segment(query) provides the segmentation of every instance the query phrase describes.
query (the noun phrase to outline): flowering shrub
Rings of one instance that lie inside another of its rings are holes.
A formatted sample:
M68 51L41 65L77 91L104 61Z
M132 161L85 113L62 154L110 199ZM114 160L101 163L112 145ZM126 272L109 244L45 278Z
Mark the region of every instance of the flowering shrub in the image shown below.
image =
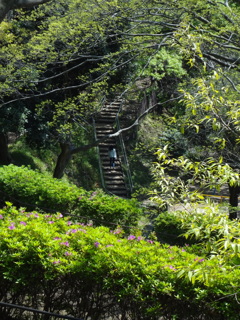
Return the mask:
M123 199L107 195L100 190L96 192L90 192L76 186L57 179L55 179L43 174L25 167L19 167L12 165L0 167L0 188L2 203L5 201L10 201L15 204L23 206L30 210L38 208L46 212L53 211L59 211L63 213L77 215L83 221L93 220L94 225L109 225L113 224L132 225L136 225L141 211L136 201L132 199Z
M229 263L227 256L216 256L209 259L204 256L198 256L187 251L187 247L179 247L160 244L131 234L124 239L119 229L111 230L105 227L96 227L85 225L58 214L39 214L35 212L26 212L22 209L18 210L7 203L7 207L0 211L0 288L1 301L13 302L17 304L34 304L36 308L47 310L52 312L70 314L75 317L85 318L86 314L93 319L106 319L111 316L116 320L119 314L127 315L132 319L184 319L196 319L201 317L205 319L224 319L235 320L239 307L237 298L239 283L240 270L237 265L238 261ZM18 319L23 319L24 315L15 311L14 316Z

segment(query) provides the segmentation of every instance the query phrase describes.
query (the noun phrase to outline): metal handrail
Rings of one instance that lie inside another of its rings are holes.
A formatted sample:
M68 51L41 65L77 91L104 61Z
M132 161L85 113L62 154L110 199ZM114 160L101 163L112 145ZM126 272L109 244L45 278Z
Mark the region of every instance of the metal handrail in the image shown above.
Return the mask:
M126 172L127 178L127 185L131 195L132 192L133 190L133 183L130 168L127 155L124 141L122 135L122 133L120 133L119 138L119 140L122 152L124 163L126 167L124 168ZM120 106L120 107L116 116L115 120L117 131L121 130L120 125L119 115L122 110L122 102Z
M102 162L101 160L99 147L98 145L96 146L97 150L99 170L101 181L102 187L106 193L111 194L109 195L114 195L114 194L110 192L107 188L105 184L105 181L102 168ZM94 137L95 141L97 140L96 127L95 120L93 116L92 120L93 124Z
M100 154L99 147L97 144L97 151L98 157L99 169L101 181L102 186L105 192L106 191L107 191L104 178L103 174L102 165ZM93 116L92 118L93 125L94 137L95 141L97 140L96 127L95 120Z

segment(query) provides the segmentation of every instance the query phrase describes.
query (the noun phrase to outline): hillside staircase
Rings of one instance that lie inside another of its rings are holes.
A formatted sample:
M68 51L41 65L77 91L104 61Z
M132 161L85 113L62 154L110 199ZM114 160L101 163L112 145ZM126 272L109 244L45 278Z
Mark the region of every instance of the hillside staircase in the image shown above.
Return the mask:
M122 165L122 163L118 148L117 139L114 137L112 137L99 144L100 169L102 174L102 180L103 186L106 192L110 194L125 198L130 196L126 185ZM116 132L114 125L116 117L122 105L122 101L120 99L110 103L106 102L100 113L95 117L95 126L96 138L99 139L109 134ZM108 152L110 146L112 146L116 149L117 153L117 158L115 162L115 167L111 168L109 159Z

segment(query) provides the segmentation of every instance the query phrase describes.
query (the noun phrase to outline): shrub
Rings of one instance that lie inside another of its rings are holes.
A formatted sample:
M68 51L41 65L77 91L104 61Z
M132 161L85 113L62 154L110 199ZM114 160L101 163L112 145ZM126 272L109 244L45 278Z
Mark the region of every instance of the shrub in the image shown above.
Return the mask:
M46 212L57 211L67 214L72 214L77 216L84 221L92 220L97 225L121 224L129 226L136 225L141 211L139 206L135 200L131 200L114 197L105 194L100 190L94 192L90 192L63 181L55 179L43 174L25 167L19 167L12 165L0 167L0 190L2 198L2 202L6 201L10 201L15 204L23 206L30 210L38 208Z
M159 241L174 245L178 245L182 246L186 243L186 239L183 235L183 233L187 230L183 228L182 223L180 217L170 212L164 212L160 214L159 214L157 218L155 220L154 227L157 237Z
M239 220L229 220L226 208L220 205L213 204L209 204L198 206L200 205L192 206L191 211L185 211L167 212L158 216L156 220L155 229L161 240L162 232L166 231L166 242L178 244L182 245L183 243L194 244L198 245L195 248L208 255L215 254L226 254L228 253L233 256L240 253L240 239ZM181 237L175 240L174 236Z
M133 319L155 320L160 318L165 319L222 319L235 320L239 307L236 297L239 284L240 269L230 265L224 257L214 257L207 259L188 253L185 249L156 243L131 235L126 238L122 238L120 229L110 230L105 227L93 227L74 222L59 214L40 214L16 209L7 204L7 207L0 211L0 276L1 300L20 304L34 301L35 308L42 308L52 312L70 314L75 317L85 318L86 314L93 319L106 319L111 316L115 319L121 314ZM16 310L15 315L16 319L23 319L24 315L20 316Z

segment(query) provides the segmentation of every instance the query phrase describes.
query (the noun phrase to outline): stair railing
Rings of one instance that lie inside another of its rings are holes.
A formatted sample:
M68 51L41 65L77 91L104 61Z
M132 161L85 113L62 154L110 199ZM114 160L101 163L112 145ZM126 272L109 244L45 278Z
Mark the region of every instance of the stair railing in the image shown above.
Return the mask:
M98 144L96 148L97 150L98 159L99 169L101 181L102 186L105 192L107 192L107 191L104 178L102 167L102 164L100 154L99 147ZM97 140L96 127L96 125L94 117L92 117L93 126L94 136L95 141Z
M125 171L127 178L127 184L126 182L128 192L131 194L133 190L133 182L132 180L130 168L127 155L125 146L124 141L122 135L122 133L120 133L119 138L119 142L120 144L124 167L123 170ZM102 162L101 160L99 146L97 146L98 162L101 181L102 186L105 192L109 194L114 195L114 194L108 191L106 186L103 172L102 167ZM120 126L119 115L122 109L122 102L115 118L116 128L118 132L120 130ZM92 119L94 135L94 139L97 140L96 125L95 120L93 115ZM103 106L106 100L104 98L103 102Z
M120 145L123 158L124 170L126 174L127 178L127 188L131 196L133 189L133 183L130 168L127 155L124 141L122 135L122 133L120 133L119 138ZM122 110L122 102L121 104L115 119L116 127L117 131L121 130L120 125L119 115Z
M102 167L102 163L100 153L99 147L98 145L96 146L97 152L98 163L100 176L102 187L106 193L111 194L109 195L114 195L114 194L108 191L106 185L105 186L105 181L103 172ZM92 117L93 129L94 133L94 137L95 141L97 140L96 125L95 119L96 118Z

